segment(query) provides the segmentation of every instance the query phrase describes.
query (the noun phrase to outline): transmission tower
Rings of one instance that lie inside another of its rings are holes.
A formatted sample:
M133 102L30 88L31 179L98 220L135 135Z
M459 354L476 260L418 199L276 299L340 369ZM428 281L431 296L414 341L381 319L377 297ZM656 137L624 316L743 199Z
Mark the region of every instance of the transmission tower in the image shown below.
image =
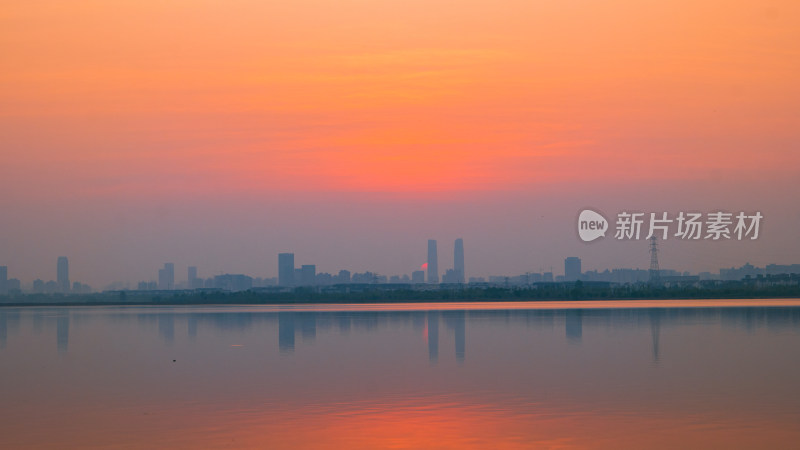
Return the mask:
M657 238L654 234L650 239L650 251L651 257L649 273L649 284L656 285L660 284L660 272L658 260L658 253Z

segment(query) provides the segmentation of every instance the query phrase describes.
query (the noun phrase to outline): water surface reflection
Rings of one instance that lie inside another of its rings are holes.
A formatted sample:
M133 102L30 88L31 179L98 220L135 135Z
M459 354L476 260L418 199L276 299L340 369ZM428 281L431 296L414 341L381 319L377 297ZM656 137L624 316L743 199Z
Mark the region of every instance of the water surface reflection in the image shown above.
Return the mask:
M313 307L182 307L0 308L0 394L2 398L0 446L8 448L58 443L64 446L105 446L123 443L143 447L203 446L302 447L325 442L327 446L354 448L389 446L410 448L429 447L445 441L455 447L683 447L688 442L697 447L783 446L800 438L800 392L795 385L800 373L800 302L777 301L748 307L739 303L692 303L673 308L663 303L564 303L556 305L418 305Z

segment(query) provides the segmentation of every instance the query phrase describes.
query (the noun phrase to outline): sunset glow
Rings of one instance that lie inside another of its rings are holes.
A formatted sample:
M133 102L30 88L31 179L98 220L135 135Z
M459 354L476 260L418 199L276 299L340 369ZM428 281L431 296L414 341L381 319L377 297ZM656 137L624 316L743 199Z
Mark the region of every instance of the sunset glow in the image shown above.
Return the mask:
M163 189L171 192L266 191L277 188L296 193L320 190L380 192L455 191L524 189L558 180L593 180L632 175L636 179L697 179L712 170L755 176L781 176L800 161L789 145L797 139L799 44L796 2L667 2L652 4L628 1L552 4L525 1L491 2L372 1L352 0L342 3L309 0L293 2L77 2L6 2L2 19L0 73L2 143L8 165L5 186L23 186L28 199L43 195L40 177L65 185L60 194L146 196ZM751 174L752 152L758 152L760 175Z

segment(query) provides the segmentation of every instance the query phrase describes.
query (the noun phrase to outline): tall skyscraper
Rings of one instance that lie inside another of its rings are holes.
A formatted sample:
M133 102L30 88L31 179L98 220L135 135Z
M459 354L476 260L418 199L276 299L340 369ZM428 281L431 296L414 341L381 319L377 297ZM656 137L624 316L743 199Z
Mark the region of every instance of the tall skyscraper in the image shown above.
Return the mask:
M428 242L427 274L427 279L428 283L433 283L438 284L439 282L438 261L437 246L437 240L430 239Z
M172 290L175 286L175 277L174 264L172 263L165 263L164 268L166 272L167 276L168 289Z
M9 292L8 291L7 266L0 266L0 295L5 295Z
M454 254L454 269L457 280L457 283L465 283L465 268L463 240L462 238L455 239Z
M57 258L57 278L58 290L63 293L66 293L70 291L69 270L68 258L63 256Z
M158 289L163 290L170 290L174 289L174 263L165 263L164 268L159 270L158 275Z
M188 276L187 280L188 280L187 284L189 289L194 289L200 286L196 286L197 282L197 267L195 266L189 266L188 269Z
M574 281L578 280L581 274L581 259L577 257L567 257L565 260L565 281Z
M281 253L278 255L279 271L279 285L284 286L293 286L295 283L294 276L295 272L294 261L294 253Z

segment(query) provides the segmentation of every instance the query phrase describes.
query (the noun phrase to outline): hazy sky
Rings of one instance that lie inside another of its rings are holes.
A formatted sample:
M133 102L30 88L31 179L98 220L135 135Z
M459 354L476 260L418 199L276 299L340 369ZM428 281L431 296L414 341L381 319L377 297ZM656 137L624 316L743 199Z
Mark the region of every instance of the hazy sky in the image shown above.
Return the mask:
M579 242L574 229L578 210L589 205L611 214L627 209L647 211L762 211L762 237L754 242L663 242L661 267L697 271L736 265L800 262L798 191L800 187L800 3L793 1L540 1L436 0L148 1L3 1L0 10L0 210L0 265L9 265L9 277L55 279L57 255L70 257L72 278L99 288L114 280L153 280L163 261L175 262L178 281L186 279L185 266L198 265L201 277L225 272L277 277L277 252L295 251L297 264L317 264L318 271L373 270L386 275L409 273L425 261L427 238L439 239L440 271L452 267L453 239L464 237L468 277L563 268L564 256L581 256L585 269L648 266L647 243L604 240L589 245Z

